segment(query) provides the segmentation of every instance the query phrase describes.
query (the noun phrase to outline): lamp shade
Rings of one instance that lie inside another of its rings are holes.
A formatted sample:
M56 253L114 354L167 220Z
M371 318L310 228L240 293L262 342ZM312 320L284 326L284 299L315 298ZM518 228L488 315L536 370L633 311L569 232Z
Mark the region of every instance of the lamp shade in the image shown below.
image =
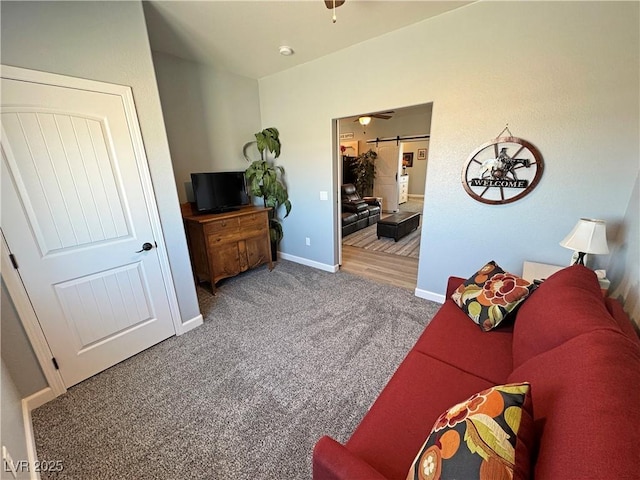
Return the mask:
M602 220L581 218L570 233L560 242L560 246L579 252L591 254L609 254L606 236L606 223Z
M369 116L360 116L358 120L360 124L364 126L368 125L371 121L371 117Z

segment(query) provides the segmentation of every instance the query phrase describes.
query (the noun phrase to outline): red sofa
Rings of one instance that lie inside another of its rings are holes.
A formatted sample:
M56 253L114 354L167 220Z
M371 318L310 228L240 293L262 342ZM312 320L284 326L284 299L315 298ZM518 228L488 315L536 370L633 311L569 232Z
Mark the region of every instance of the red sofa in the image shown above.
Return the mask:
M391 479L404 480L414 459L436 420L445 410L484 389L501 383L530 382L535 436L532 457L532 476L539 479L640 478L640 341L628 317L616 301L603 297L595 273L582 266L571 266L560 271L543 282L520 307L514 321L488 332L481 331L449 297L464 279L451 277L448 284L446 301L410 351L350 438L344 445L325 435L318 441L313 451L313 478L317 480L334 479L364 480Z

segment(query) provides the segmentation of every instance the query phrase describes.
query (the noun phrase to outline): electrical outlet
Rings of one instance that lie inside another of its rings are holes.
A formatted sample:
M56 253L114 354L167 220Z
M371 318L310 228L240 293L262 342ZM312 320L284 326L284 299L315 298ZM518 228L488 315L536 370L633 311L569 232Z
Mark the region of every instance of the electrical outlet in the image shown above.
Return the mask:
M320 191L320 200L322 201L324 201L328 200L328 192L326 191Z
M306 246L310 246L311 245L311 241L309 237L306 237L305 242Z
M6 447L3 444L2 449L2 456L4 465L3 466L3 471L7 472L7 471L11 472L13 478L17 478L17 473L15 465L11 456Z

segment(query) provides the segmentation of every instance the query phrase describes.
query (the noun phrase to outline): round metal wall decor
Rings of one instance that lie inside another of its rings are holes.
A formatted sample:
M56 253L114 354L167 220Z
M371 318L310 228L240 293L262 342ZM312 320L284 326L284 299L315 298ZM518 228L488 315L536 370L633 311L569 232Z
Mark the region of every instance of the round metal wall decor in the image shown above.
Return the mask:
M504 204L513 202L522 198L534 189L541 178L544 166L542 157L537 149L531 143L516 137L509 136L494 139L481 146L471 154L462 171L462 182L465 190L472 198L483 203L492 204Z

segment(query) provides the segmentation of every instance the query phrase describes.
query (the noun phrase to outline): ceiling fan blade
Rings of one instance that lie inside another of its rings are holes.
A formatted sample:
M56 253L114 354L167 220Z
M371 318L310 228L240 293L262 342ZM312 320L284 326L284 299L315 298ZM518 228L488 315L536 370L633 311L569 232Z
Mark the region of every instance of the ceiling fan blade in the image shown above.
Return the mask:
M392 117L391 115L377 114L372 114L371 117L388 120L389 119L393 118Z
M326 6L326 8L331 9L333 8L334 1L332 0L324 0L324 2ZM345 0L335 0L335 6L336 8L344 4L345 2Z

